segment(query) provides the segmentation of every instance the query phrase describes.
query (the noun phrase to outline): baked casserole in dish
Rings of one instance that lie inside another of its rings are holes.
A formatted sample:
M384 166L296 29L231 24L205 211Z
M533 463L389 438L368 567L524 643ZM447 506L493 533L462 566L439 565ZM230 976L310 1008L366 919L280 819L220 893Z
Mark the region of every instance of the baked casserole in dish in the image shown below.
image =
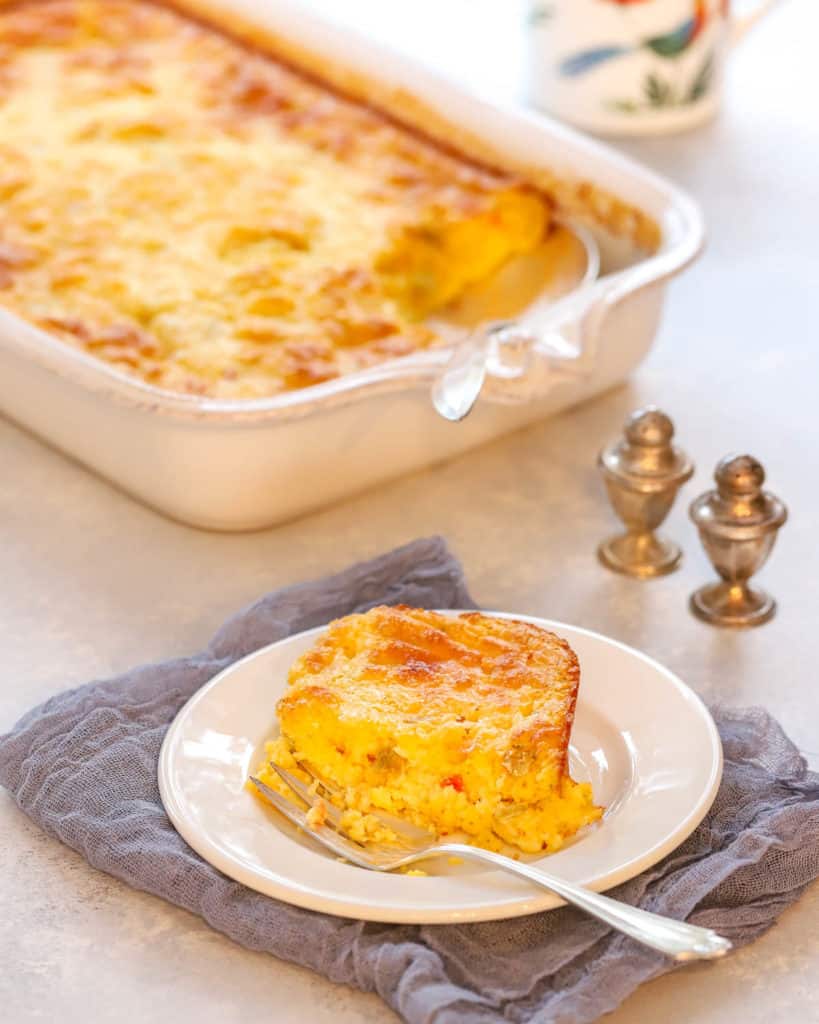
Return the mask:
M331 787L347 834L359 841L392 842L397 837L375 812L384 811L428 830L435 838L463 831L474 844L497 850L506 844L528 853L557 850L583 827L601 818L588 783L576 783L569 775L568 750L580 678L578 659L566 641L533 624L471 612L454 616L402 606L384 606L337 620L290 669L287 692L276 707L282 734L266 745L267 760L255 773L260 780L286 797L292 796L269 761L312 780L305 768Z
M27 0L0 11L0 303L60 338L161 389L226 398L255 398L314 384L425 348L438 340L423 320L515 256L532 251L549 231L553 201L512 174L479 166L434 144L372 109L202 23L145 0ZM651 240L648 220L623 209L624 225Z
M475 96L447 79L288 0L0 0L0 410L158 510L193 525L226 530L264 527L426 464L442 460L590 396L621 379L647 353L658 321L666 281L696 256L703 234L699 211L680 191L620 155L546 119ZM492 356L476 408L457 426L439 419L429 389L456 356L462 338L439 327L457 296L497 284L517 261L546 250L563 266L559 223L592 231L604 257L604 276L579 282L556 303L545 286L547 317L509 348L515 366Z

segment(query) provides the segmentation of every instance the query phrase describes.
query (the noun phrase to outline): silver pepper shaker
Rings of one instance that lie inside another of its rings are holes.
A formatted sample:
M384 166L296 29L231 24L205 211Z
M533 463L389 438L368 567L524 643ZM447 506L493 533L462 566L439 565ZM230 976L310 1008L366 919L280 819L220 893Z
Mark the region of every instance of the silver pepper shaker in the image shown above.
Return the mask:
M624 436L601 451L597 461L613 508L626 527L626 532L604 541L598 549L598 557L603 564L612 570L639 578L652 578L670 573L679 565L682 555L677 544L654 533L668 515L679 489L694 473L693 462L672 443L675 428L670 418L652 405L632 414L625 424Z
M765 478L763 466L751 455L733 455L720 460L715 471L717 489L706 492L692 503L690 513L708 557L722 580L706 585L691 594L690 607L699 618L714 625L741 627L760 625L774 616L776 608L775 600L763 591L750 587L749 580L765 563L773 547L778 531L787 519L787 509L779 499L762 489Z

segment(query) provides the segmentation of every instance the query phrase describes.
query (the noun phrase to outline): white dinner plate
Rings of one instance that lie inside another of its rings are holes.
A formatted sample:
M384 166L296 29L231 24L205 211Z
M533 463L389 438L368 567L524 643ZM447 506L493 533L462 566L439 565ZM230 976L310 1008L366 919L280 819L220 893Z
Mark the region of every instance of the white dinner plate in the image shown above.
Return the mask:
M296 830L244 787L249 774L262 759L265 741L276 732L275 705L285 689L288 669L322 631L320 627L280 641L243 658L215 677L182 708L164 739L159 765L159 785L164 805L176 829L196 852L229 877L267 895L317 911L375 921L403 923L446 923L497 919L533 913L559 905L561 900L517 877L476 864L424 863L428 877L373 873L345 863ZM528 616L511 616L552 630L570 642L581 663L581 685L571 745L572 775L592 782L596 802L607 807L603 819L557 853L531 859L556 875L601 892L632 877L675 849L699 824L715 797L722 773L722 750L716 727L701 700L672 673L640 652L586 630Z

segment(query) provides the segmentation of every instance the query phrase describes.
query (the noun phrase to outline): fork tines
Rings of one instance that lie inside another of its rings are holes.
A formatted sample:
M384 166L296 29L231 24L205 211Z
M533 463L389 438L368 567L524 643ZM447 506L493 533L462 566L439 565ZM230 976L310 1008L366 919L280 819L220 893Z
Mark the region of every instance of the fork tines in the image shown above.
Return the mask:
M296 826L341 857L366 868L372 866L365 850L345 836L331 828L323 826L313 826L308 823L306 813L289 800L252 775L250 780L269 802Z

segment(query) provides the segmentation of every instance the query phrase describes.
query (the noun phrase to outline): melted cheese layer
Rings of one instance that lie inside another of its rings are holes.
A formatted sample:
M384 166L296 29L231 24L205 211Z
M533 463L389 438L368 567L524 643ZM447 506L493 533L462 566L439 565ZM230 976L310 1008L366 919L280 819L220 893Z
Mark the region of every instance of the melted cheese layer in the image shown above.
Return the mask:
M0 303L96 356L165 389L223 397L256 397L309 385L435 344L436 336L419 321L515 255L534 249L549 225L550 209L544 197L514 180L458 160L370 109L352 102L203 25L143 0L36 0L0 10Z

